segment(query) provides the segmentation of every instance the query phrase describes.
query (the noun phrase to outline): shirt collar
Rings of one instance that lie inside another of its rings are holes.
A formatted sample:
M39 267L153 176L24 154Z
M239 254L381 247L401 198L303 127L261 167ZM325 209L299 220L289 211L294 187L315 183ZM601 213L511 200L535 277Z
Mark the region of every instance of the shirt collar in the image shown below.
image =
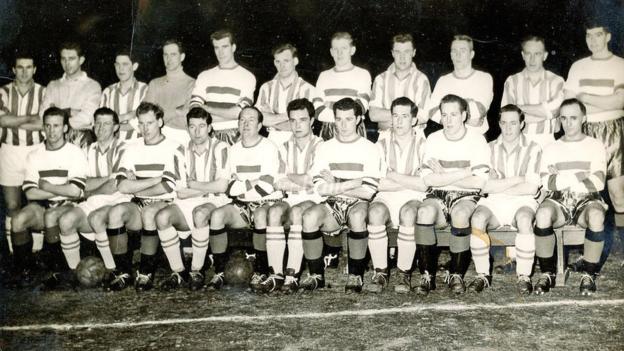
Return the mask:
M82 71L78 77L74 78L68 78L66 74L64 73L61 79L63 81L75 82L76 81L83 81L87 79L87 75L86 72Z

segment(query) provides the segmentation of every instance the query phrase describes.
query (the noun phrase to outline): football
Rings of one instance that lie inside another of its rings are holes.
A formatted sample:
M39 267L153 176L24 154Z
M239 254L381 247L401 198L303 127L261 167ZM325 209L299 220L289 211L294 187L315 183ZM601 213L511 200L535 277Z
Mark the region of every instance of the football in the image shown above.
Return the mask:
M98 285L103 279L106 272L106 269L103 262L99 257L89 256L82 259L78 265L76 269L76 275L78 280L82 286L87 287L94 287Z
M249 283L251 276L253 272L252 262L248 260L245 256L244 252L239 251L232 254L230 258L225 267L224 274L224 279L226 283L233 286L242 287L246 287Z

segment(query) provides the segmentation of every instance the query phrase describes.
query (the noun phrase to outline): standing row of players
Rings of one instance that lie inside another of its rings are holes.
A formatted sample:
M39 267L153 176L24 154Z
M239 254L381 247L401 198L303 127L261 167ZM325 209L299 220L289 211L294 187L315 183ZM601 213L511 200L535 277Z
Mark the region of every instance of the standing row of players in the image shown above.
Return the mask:
M333 105L335 136L324 142L312 133L314 106L308 99L290 101L287 110L293 136L279 147L260 134L264 115L255 107L244 107L238 117L240 140L231 147L211 136L212 116L202 108L193 108L187 115L190 143L184 148L162 134L164 111L157 105L143 102L136 111L143 139L125 144L116 137L119 121L116 112L102 107L95 114L97 141L89 147L89 158L64 138L69 126L67 112L53 107L43 113L47 141L28 156L26 179L22 187L31 202L12 218L15 258L19 267L28 268L32 246L30 232L44 230L51 272L42 284L52 289L65 280L72 280L80 258L80 234L95 241L109 273L104 283L106 290L124 290L132 281L138 291L153 289L157 249L160 242L173 273L160 283L163 289L175 289L187 282L194 291L205 286L204 266L210 237L215 272L207 286L215 290L223 286L228 244L227 230L246 228L253 229L254 272L249 286L258 292L314 290L325 286L324 270L330 263L323 258L323 235L334 236L346 228L348 245L348 292L362 292L368 249L375 269L368 290L381 291L389 284L387 227L398 227L397 254L398 280L395 291L427 294L434 289L437 268L436 229L451 225L449 270L445 281L452 292L465 292L464 278L472 257L478 274L469 287L478 293L491 284L488 229L506 225L518 228L516 240L519 293L547 293L555 283L555 228L572 222L586 228L581 294L596 292L595 280L604 239L604 220L607 207L599 193L605 187L606 153L603 143L582 133L587 108L577 99L564 100L559 109L565 136L542 149L521 133L526 124L524 113L515 105L505 105L500 112L501 137L488 144L482 135L466 126L468 101L450 93L440 100L442 130L427 137L415 129L419 108L405 96L393 101L391 129L375 145L356 132L363 115L360 104L347 97ZM130 236L140 236L140 262L136 274L132 274L132 250L127 250ZM179 241L191 235L193 256L190 267L184 266ZM534 287L530 278L535 255L542 272ZM420 283L412 284L412 268L415 262L420 274ZM300 280L303 258L309 273ZM287 265L283 266L287 246Z

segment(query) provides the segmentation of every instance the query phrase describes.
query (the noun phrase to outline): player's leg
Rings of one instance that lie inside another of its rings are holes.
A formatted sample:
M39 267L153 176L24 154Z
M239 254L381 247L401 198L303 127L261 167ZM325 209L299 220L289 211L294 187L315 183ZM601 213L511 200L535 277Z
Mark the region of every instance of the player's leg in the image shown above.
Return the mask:
M600 258L603 248L606 233L604 224L605 220L605 210L600 202L590 202L581 212L578 219L578 225L586 229L584 244L583 267L583 276L581 280L580 291L582 295L592 295L596 290L596 285L595 283L596 275L599 271L599 264Z
M154 285L155 272L158 258L157 254L158 248L160 243L155 218L157 213L162 209L168 206L168 202L158 201L149 204L141 209L142 232L141 239L139 271L138 270L135 282L135 289L138 291L144 291L152 289Z
M33 274L31 271L33 268L33 256L32 252L33 242L30 231L42 231L44 228L44 215L45 209L37 203L30 203L13 215L11 222L12 237L14 266L17 272L15 278L15 282L19 285L28 285L32 282Z
M487 232L488 227L495 228L500 225L490 209L481 205L476 207L471 219L470 249L477 276L469 285L470 290L476 292L481 292L491 284L490 266L490 238Z
M109 205L105 205L90 212L87 216L87 220L94 233L96 244L105 265L107 272L102 282L103 289L107 292L110 288L110 283L115 279L118 274L114 254L112 250L110 241L106 231L108 219L108 212L112 206Z
M617 236L623 244L624 242L624 176L620 175L621 176L607 180L607 186L609 194L614 210L614 232L610 238L612 243ZM618 158L620 165L620 174L624 171L624 137L621 142L621 147ZM608 251L601 257L600 265L601 267L606 259L609 252ZM613 162L617 164L617 161Z
M141 213L138 205L132 202L125 202L112 206L108 211L104 211L107 217L106 221L107 225L106 233L109 239L111 250L117 266L117 273L111 282L107 290L116 291L122 290L129 286L133 281L132 274L132 268L133 248L128 248L129 236L138 237L142 228ZM94 215L92 215L91 223L96 233L100 229L94 221ZM99 210L94 213L98 213L103 210Z
M412 289L412 285L411 280L414 260L416 255L416 247L415 226L417 221L419 208L421 205L420 201L412 200L403 205L400 209L399 218L399 227L397 239L397 259L398 281L394 288L395 292L404 293L409 293Z
M388 283L388 260L387 256L388 244L388 239L386 227L386 223L390 220L390 213L388 208L381 200L370 204L368 211L368 224L367 229L369 233L368 246L374 270L374 273L370 284L366 285L367 291L376 292L382 291Z
M533 224L535 216L535 212L531 207L524 206L517 210L514 219L514 225L518 231L515 239L516 259L516 271L518 278L517 287L520 294L530 294L532 291L531 273L535 257L535 237L533 228Z
M205 277L204 272L211 265L205 265L209 242L210 233L210 229L209 225L205 225L201 228L196 227L198 223L206 223L207 219L209 220L213 211L218 207L211 203L207 203L196 207L193 211L193 225L191 230L192 246L192 253L191 268L189 284L191 290L198 290L205 287Z
M301 235L303 242L304 256L308 266L308 275L301 283L301 288L308 290L314 290L325 286L324 272L325 268L323 257L323 235L321 231L332 232L340 229L340 225L332 215L331 210L326 204L318 204L311 207L304 211L302 218L302 224L303 230Z
M459 200L452 208L450 212L451 220L451 235L449 244L451 260L450 260L448 285L451 291L457 294L465 292L464 276L471 262L470 241L471 230L470 223L470 219L476 205L473 201L467 200Z
M415 239L418 268L421 275L420 283L415 289L418 294L425 295L436 288L435 279L438 267L438 260L437 239L434 227L446 225L446 220L443 209L444 204L441 200L434 198L430 198L424 200L421 206L418 208L415 227L409 227L409 223L405 222L406 225L399 228L399 233L408 238L413 234Z
M358 202L349 209L347 216L349 229L348 238L348 279L344 290L348 293L354 292L360 293L363 286L363 276L366 269L366 255L368 244L368 232L366 223L367 219L369 202Z
M284 270L283 266L286 246L286 238L284 228L284 224L288 223L290 206L287 202L279 201L268 208L267 216L266 239L266 245L268 264L270 271L270 275L262 281L259 288L259 292L269 293L281 288L284 282Z
M160 283L160 288L166 290L175 290L186 281L188 276L183 263L180 247L180 238L177 229L187 231L190 229L178 204L171 204L161 209L156 213L155 220L159 239L172 271L171 276Z
M83 209L79 207L73 207L62 215L59 217L58 223L60 230L61 247L67 263L70 269L75 270L80 260L80 238L78 232L88 233L92 231L87 219L87 217Z
M271 205L267 203L255 209L253 213L253 232L252 236L253 246L253 261L254 271L250 283L250 287L252 291L257 291L260 287L261 282L267 278L269 274L269 269L266 243L267 221L268 211Z
M22 197L22 192L20 186L2 186L3 197L6 211L5 222L5 227L0 229L4 230L4 236L7 242L3 241L0 244L2 250L0 254L7 257L13 251L11 239L11 221L13 216L21 209L22 203L21 199ZM7 166L4 164L3 168Z
M303 213L309 208L315 205L313 201L305 201L294 206L290 209L289 214L290 229L287 242L288 252L288 258L286 266L284 284L282 287L282 291L286 293L291 293L297 291L299 287L299 278L301 274L301 270L304 254L304 250L302 241L303 219Z
M559 227L565 224L566 219L561 206L553 200L545 199L536 211L534 233L535 234L536 256L540 266L541 274L534 287L535 294L543 294L549 291L555 284L557 261L555 255L556 238L554 232L554 227Z
M45 244L42 253L45 252L45 256L48 269L48 273L42 282L45 289L53 289L63 282L69 283L73 286L77 285L77 281L75 280L75 276L68 265L62 250L59 222L60 217L74 208L74 205L65 205L47 209L44 214L45 234Z

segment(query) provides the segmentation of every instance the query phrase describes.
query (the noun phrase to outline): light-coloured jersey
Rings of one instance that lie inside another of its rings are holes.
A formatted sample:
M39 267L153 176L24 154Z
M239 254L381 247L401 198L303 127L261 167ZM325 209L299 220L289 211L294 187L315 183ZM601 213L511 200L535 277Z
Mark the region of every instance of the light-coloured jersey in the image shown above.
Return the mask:
M119 115L123 115L136 110L145 97L148 87L146 83L138 81L135 78L132 87L124 94L122 91L120 82L112 84L106 88L103 91L100 103L100 107L107 107L113 110ZM136 126L133 124L133 130L119 130L119 139L124 140L141 138L141 134Z
M429 113L429 118L440 124L441 116L439 106L441 99L448 94L453 94L461 97L468 102L468 114L470 119L478 119L483 123L478 127L474 127L466 125L469 129L475 129L481 134L485 133L490 128L487 119L487 113L493 98L493 80L491 74L478 70L473 70L472 74L464 78L457 77L454 72L441 76L437 82L431 96L427 110Z
M44 143L38 144L34 150L28 155L26 162L26 175L22 188L25 193L31 189L39 189L39 180L45 180L52 184L57 185L73 184L83 191L85 187L88 163L84 151L77 146L66 141L63 146L56 150L47 150ZM67 197L58 195L48 199L51 201L60 201L68 199Z
M309 174L311 170L316 152L319 146L324 141L319 137L311 134L310 139L303 149L299 148L293 136L288 140L279 146L281 160L285 163L285 168L282 177L286 176L288 174L295 174L300 175ZM312 186L305 190L306 195L314 193L314 188ZM303 192L295 191L293 192L289 192L289 194L299 194Z
M71 109L80 111L70 117L69 124L74 129L80 130L89 129L93 126L94 120L93 113L99 106L101 94L101 88L99 83L88 77L86 73L82 72L78 77L69 79L64 73L62 78L50 82L47 87L40 113L42 116L47 108L54 106L63 109Z
M287 113L287 106L292 100L304 98L312 102L316 109L322 105L322 100L318 95L314 86L307 82L302 78L297 75L292 83L284 87L276 74L273 79L263 84L260 88L258 98L255 104L256 107L263 111L267 111L276 114L282 114Z
M233 175L228 186L227 193L230 196L245 202L274 199L278 199L283 196L282 192L275 189L275 183L283 166L281 162L278 149L276 145L266 138L262 137L255 145L247 147L243 146L242 139L230 147L229 168ZM250 182L257 179L257 183L254 187Z
M22 95L17 88L14 83L10 83L0 88L0 119L7 114L18 116L33 116L40 115L40 108L44 98L45 88L35 82L26 94ZM0 130L0 143L18 146L29 146L41 143L43 140L43 134L39 131L28 131L18 127L14 128L2 127Z
M486 181L489 177L490 149L484 137L475 130L467 129L464 136L458 140L448 140L444 133L444 130L440 130L429 135L425 143L425 149L423 157L423 165L421 174L424 177L434 172L427 164L435 158L446 171L451 172L466 168L470 168L472 175L481 177ZM466 189L452 184L450 185L434 188L449 191L474 191L474 189Z
M532 123L526 123L526 127L522 130L526 134L552 134L557 132L556 127L558 126L557 119L559 111L559 107L564 98L563 89L564 82L563 78L547 70L543 70L540 79L534 83L529 79L528 73L526 69L518 73L510 76L505 80L504 90L501 102L501 108L507 104L522 105L539 105L544 104L548 113L548 119ZM531 115L525 112L527 116Z
M519 142L514 149L510 150L506 149L501 136L488 144L491 152L490 163L490 177L497 179L507 178L520 176L525 178L525 181L540 186L540 178L539 174L540 162L542 154L540 146L536 143L528 140L525 136L521 134Z
M620 90L624 90L624 59L615 55L613 55L606 59L596 59L591 57L587 57L579 60L572 64L564 88L575 93L586 93L603 96L607 95L611 95ZM607 110L599 108L594 106L594 111L587 113L587 118L588 122L597 122L613 120L624 116L624 106Z
M147 92L143 101L154 103L162 107L164 111L164 121L165 125L173 128L186 130L186 115L188 111L189 103L195 80L182 71L176 73L167 75L153 79L149 83Z
M573 142L560 139L546 146L543 152L542 160L540 170L540 174L543 187L549 191L569 191L577 193L589 193L602 191L605 185L606 165L606 150L604 144L598 140L586 135L582 140Z
M322 143L318 146L310 174L312 175L315 188L328 182L321 175L321 171L326 170L330 172L337 182L342 182L353 179L362 178L362 188L366 189L372 195L376 194L379 183L381 164L381 156L377 147L371 142L363 137L359 137L355 141L349 142L341 142L335 137ZM337 195L337 197L347 197L343 195Z
M87 151L88 166L87 177L93 178L108 177L114 177L118 171L122 157L125 152L126 144L122 141L116 138L112 142L106 149L102 150L97 142L92 143L89 147Z
M137 196L139 197L153 199L170 199L174 198L174 191L178 182L182 181L181 176L184 171L184 153L183 146L174 141L164 137L159 143L151 145L145 144L143 139L138 140L127 147L122 157L116 177L118 181L128 178L125 172L132 171L137 179L143 179L157 177L162 177L167 192L163 194L155 196Z
M191 107L205 105L220 108L228 108L237 105L241 108L252 105L256 82L255 76L250 71L239 65L232 68L222 68L218 66L214 67L199 74L192 91L191 102ZM237 128L238 120L229 120L227 121L213 121L212 125L215 130L220 130Z
M419 71L414 63L411 64L409 74L402 79L397 78L395 65L393 62L386 71L376 76L373 85L371 101L369 106L390 110L392 102L397 98L402 97L407 97L415 103L420 111L425 111L426 104L431 94L431 89L429 81L427 77L423 72Z
M185 149L185 157L187 177L189 179L202 182L212 182L218 179L224 179L229 180L232 175L228 167L229 145L214 138L208 138L205 145L205 148L202 153L197 153L195 146L191 141ZM217 196L225 196L223 193ZM215 196L213 193L209 196Z
M371 78L370 73L366 70L354 65L351 69L344 71L338 71L334 68L321 72L316 83L316 88L320 96L323 100L324 106L320 108L319 120L323 122L334 122L333 104L343 98L352 98L362 106L363 114L368 110L371 92Z

